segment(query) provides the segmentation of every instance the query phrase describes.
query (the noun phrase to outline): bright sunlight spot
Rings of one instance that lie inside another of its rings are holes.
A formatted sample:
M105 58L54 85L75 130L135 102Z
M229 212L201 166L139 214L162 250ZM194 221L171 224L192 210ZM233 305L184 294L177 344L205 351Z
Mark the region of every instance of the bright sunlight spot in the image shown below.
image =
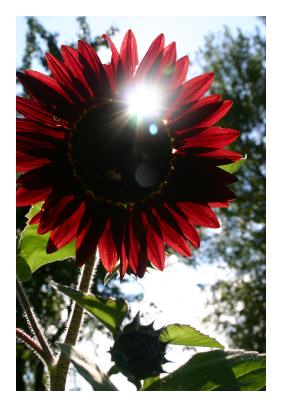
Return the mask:
M126 100L129 105L129 110L130 114L138 116L140 118L156 116L160 113L160 99L159 92L155 89L143 87L137 87L127 96Z

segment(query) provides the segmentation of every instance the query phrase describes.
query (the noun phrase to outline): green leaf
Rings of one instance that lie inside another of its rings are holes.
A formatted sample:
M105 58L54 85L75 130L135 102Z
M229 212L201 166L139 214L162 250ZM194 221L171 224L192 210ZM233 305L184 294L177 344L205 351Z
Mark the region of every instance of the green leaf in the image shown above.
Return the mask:
M242 159L238 160L233 163L219 166L218 167L230 173L234 173L240 169L246 162L247 156L247 154L245 154L245 155Z
M203 334L194 328L188 325L175 324L171 324L163 328L163 329L160 335L160 340L163 342L177 345L196 346L202 347L221 348L225 348L219 342L212 338L207 335Z
M120 266L118 266L120 265L116 266L114 270L110 273L106 273L104 280L104 285L106 286L111 280L116 278L118 274L118 271Z
M67 295L94 316L101 322L114 334L127 314L128 312L128 306L125 300L121 299L120 300L110 299L107 300L93 295L87 295L81 292L62 285L56 284L55 287L60 291Z
M147 378L143 381L142 390L144 390L148 387L152 385L154 382L158 381L160 377L158 376L153 376L155 377L151 377Z
M120 371L115 364L109 369L109 371L107 373L108 376L115 375L113 374L118 374Z
M20 253L21 247L21 234L19 233L17 233L16 238L16 254L18 255Z
M16 258L16 266L17 278L21 281L27 281L31 278L32 274L31 270L28 264L24 258L19 255L17 255Z
M20 249L20 253L21 257L25 259L26 262L29 266L32 272L36 270L41 266L52 262L65 259L71 257L75 257L75 245L74 241L64 247L56 252L51 254L46 254L46 248L47 244L50 234L50 232L40 236L37 232L37 225L32 225L28 224L25 228L21 234ZM33 206L27 216L29 220L37 213L40 211L42 203Z
M252 391L264 389L265 385L265 355L261 355L256 352L233 351L229 352L225 352L220 350L199 353L194 356L185 364L172 373L161 379L155 382L144 390L187 391L237 391L252 390Z
M107 375L103 373L97 365L89 362L84 356L77 351L74 347L67 344L59 344L62 352L73 364L77 370L79 374L83 376L92 387L96 391L116 391L118 390L112 383Z

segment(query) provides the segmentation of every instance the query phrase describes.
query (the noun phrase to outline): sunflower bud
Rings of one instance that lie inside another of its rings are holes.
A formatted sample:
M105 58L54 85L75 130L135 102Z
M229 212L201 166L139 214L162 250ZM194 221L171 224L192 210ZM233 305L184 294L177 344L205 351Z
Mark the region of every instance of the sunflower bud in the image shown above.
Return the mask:
M165 356L166 344L160 341L159 338L161 330L153 330L153 323L146 326L140 324L139 313L138 313L130 324L126 325L123 330L117 334L114 345L110 351L113 360L120 371L132 382L138 386L139 381L146 378L156 376L163 372L162 364L166 362Z

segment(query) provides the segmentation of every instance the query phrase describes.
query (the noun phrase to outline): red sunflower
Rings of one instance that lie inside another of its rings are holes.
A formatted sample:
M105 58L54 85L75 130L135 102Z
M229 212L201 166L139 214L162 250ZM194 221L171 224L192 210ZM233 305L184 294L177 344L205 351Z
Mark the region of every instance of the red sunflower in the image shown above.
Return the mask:
M97 248L106 271L111 272L120 260L120 277L131 271L142 278L148 263L163 271L165 259L165 244L186 257L191 255L190 243L198 249L200 241L195 225L217 228L219 223L211 207L226 207L236 197L226 186L236 181L236 177L217 167L240 159L242 155L223 148L239 137L238 131L214 126L231 109L232 101L222 101L220 95L204 96L213 81L213 73L206 73L185 82L189 63L187 55L176 60L176 46L174 42L165 47L163 33L153 41L139 66L136 40L130 29L124 37L119 53L108 36L104 35L111 48L111 62L103 65L94 49L84 41L78 41L78 49L62 46L62 61L49 54L45 54L52 76L29 70L17 76L32 99L17 97L17 110L23 117L17 119L17 171L23 173L18 179L17 206L25 206L44 201L41 211L32 219L32 223L38 223L38 234L51 232L46 251L52 253L72 241L76 240L76 258L78 265L83 265Z

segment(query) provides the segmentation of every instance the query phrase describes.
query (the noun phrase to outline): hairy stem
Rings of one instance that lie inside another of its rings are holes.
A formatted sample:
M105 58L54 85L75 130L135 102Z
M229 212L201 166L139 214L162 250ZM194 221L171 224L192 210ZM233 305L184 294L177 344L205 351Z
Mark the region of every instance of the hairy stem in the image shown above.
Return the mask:
M65 389L66 380L70 362L61 352L57 361L51 373L51 391L64 391ZM83 316L84 311L82 307L75 302L74 301L71 314L68 325L64 342L66 344L75 345L77 340ZM80 291L87 293L90 287L94 273L96 257L96 253L94 253L90 259L85 264L81 272L77 288Z
M26 346L30 348L42 359L46 362L45 360L45 356L42 348L39 343L31 337L24 331L19 328L16 328L16 335Z
M54 359L52 351L45 336L41 325L32 309L26 294L22 285L17 278L17 294L25 313L30 326L35 336L39 343L43 353L42 357L49 367L54 363Z

